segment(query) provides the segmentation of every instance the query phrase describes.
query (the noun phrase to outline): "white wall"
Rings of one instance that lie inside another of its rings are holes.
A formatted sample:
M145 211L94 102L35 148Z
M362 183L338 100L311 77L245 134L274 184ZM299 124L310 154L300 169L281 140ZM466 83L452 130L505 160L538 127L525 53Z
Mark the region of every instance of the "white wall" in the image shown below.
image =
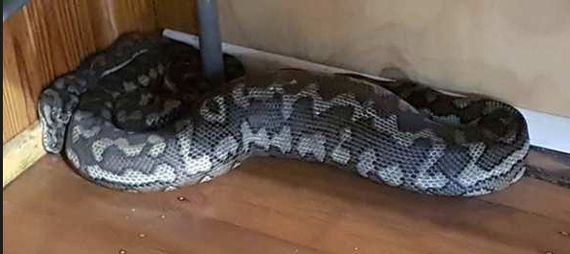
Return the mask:
M402 68L415 79L447 89L480 93L496 97L520 107L566 116L570 116L570 0L433 0L428 1L412 0L253 0L220 0L223 36L226 41L245 46L377 75L384 67L395 66Z

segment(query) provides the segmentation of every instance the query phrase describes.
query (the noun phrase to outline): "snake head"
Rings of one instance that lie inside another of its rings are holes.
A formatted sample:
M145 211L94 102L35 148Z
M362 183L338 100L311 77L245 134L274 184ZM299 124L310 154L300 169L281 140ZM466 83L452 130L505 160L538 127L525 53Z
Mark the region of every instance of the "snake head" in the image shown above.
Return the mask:
M45 151L52 153L59 153L62 151L65 139L65 134L72 115L79 102L78 96L70 93L65 90L54 88L45 89L40 96L38 107L39 117L43 143Z

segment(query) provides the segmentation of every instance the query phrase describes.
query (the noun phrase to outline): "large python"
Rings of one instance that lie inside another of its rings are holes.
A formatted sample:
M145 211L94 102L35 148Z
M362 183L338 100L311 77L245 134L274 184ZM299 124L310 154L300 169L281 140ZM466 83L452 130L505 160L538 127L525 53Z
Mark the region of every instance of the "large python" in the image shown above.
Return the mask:
M56 80L41 94L39 108L44 145L47 151L54 153L63 152L68 160L81 175L99 185L127 191L160 191L208 181L229 171L250 156L272 156L325 163L356 172L365 178L420 193L451 196L477 196L501 190L516 182L524 173L524 161L530 146L526 121L516 109L499 101L475 97L458 97L442 93L412 81L380 81L353 74L323 74L294 69L285 69L265 75L244 75L240 62L230 56L225 55L228 81L223 87L211 87L201 75L199 51L194 48L163 38L131 33L120 38L107 50L85 60L77 70Z

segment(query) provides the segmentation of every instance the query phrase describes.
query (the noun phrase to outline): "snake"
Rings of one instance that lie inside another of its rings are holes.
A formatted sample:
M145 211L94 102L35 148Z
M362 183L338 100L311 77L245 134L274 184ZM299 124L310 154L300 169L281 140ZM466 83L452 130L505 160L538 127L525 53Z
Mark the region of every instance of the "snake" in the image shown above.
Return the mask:
M84 59L77 69L56 79L42 91L38 105L43 144L46 151L62 155L78 174L97 185L128 192L166 191L209 181L230 171L252 156L276 157L330 165L359 175L374 182L422 194L467 197L483 195L500 191L517 182L525 173L525 159L529 150L529 136L526 120L516 108L498 100L476 95L466 96L448 93L409 79L386 80L354 73L328 73L305 70L293 67L254 73L247 72L238 58L224 53L225 83L218 85L210 84L202 73L200 49L164 37L131 32L119 37L106 49Z

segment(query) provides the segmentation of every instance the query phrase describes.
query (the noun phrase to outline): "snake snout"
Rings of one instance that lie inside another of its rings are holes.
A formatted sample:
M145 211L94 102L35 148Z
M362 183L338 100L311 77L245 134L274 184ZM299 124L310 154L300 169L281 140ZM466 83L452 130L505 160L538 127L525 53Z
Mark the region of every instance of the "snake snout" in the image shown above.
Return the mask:
M65 139L65 133L72 114L79 102L78 97L63 90L59 89L47 89L41 94L39 102L38 108L43 144L46 151L52 153L60 153L63 148Z
M61 124L60 118L57 110L51 107L45 105L39 109L40 117L40 126L42 133L42 139L45 150L50 153L60 153L63 148L64 141L64 137L66 126Z

